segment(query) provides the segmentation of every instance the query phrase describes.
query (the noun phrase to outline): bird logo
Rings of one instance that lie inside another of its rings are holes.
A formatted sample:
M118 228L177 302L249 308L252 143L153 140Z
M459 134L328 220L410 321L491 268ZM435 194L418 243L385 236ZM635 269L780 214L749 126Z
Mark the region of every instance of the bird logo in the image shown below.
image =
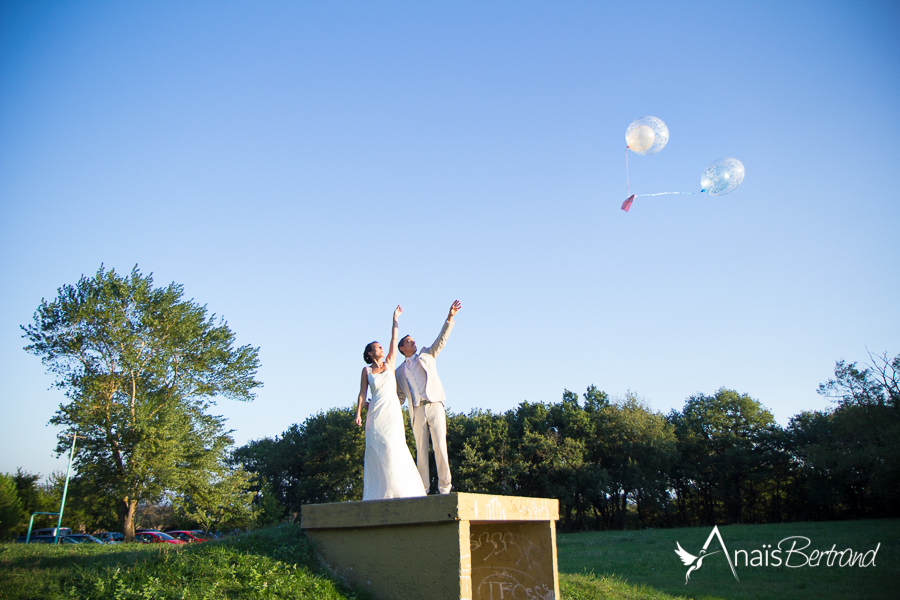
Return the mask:
M699 556L695 556L686 551L681 547L679 542L676 541L677 548L675 551L679 556L685 566L692 565L686 574L685 586L689 582L691 573L701 567L703 559L713 554L719 553L720 551L711 552L709 553L704 549L700 550Z
M677 550L673 550L679 557L685 566L690 566L686 574L685 585L690 581L690 575L702 566L703 559L714 554L723 553L727 560L736 581L739 581L734 565L731 560L724 542L717 526L714 525L713 529L699 553L699 556L695 556L683 549L678 541L676 541ZM708 548L714 539L718 540L721 550L712 552L708 552Z

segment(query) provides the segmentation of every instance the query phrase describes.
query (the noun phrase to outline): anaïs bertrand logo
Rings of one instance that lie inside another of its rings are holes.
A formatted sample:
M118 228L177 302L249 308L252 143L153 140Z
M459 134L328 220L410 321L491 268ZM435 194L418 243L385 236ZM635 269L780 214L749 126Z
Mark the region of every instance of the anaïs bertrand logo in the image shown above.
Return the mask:
M681 559L685 566L690 566L686 574L685 585L689 582L691 573L701 568L704 558L720 552L724 553L735 579L739 582L735 569L723 540L717 526L714 526L712 531L700 551L697 557L684 550L676 540L677 549L675 551ZM718 539L721 549L714 552L708 552L709 547L714 538Z
M688 569L685 578L685 586L689 583L691 576L702 567L706 558L719 554L724 555L736 581L740 582L736 572L736 566L755 568L784 567L791 569L807 567L856 567L861 568L876 567L875 563L881 543L869 551L855 551L849 547L840 551L834 543L830 549L811 548L813 542L805 536L788 536L776 544L764 543L761 548L752 550L740 549L734 550L733 557L728 551L717 526L714 526L708 538L696 556L685 550L677 540L674 551ZM710 551L710 544L717 539L719 546L718 550Z

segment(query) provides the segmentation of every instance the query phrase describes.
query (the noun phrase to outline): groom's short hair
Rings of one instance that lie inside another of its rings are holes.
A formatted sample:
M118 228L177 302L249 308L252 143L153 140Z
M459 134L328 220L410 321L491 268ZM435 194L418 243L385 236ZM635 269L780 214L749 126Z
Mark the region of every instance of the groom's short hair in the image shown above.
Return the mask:
M398 348L402 353L402 348L405 344L405 340L411 336L407 335L400 339L398 343Z

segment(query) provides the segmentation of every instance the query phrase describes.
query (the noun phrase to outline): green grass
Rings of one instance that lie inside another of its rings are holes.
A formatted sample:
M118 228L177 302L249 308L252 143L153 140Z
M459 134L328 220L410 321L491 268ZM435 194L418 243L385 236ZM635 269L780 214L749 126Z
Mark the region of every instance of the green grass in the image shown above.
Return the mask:
M897 599L900 579L900 520L860 521L727 526L719 528L731 557L737 549L752 551L770 543L775 548L780 540L790 536L805 536L812 541L809 549L830 550L836 543L838 552L849 547L857 551L872 550L880 543L874 567L826 567L824 559L819 567L785 568L743 566L743 559L736 569L740 582L736 581L722 554L708 557L685 586L686 568L675 553L676 541L688 552L697 555L711 532L711 527L659 530L604 532L562 535L558 537L559 567L563 599L574 600L601 598L623 598L774 599L820 600L838 598ZM719 550L718 542L713 540L708 551Z
M558 535L560 582L563 600L671 600L675 598L724 599L822 600L836 598L896 598L900 572L900 520L864 521L720 527L721 533L732 557L736 549L752 550L794 535L811 538L813 548L871 550L880 542L875 567L757 568L738 565L736 582L721 554L709 557L684 585L686 568L674 552L676 541L686 550L696 555L711 531L711 527ZM327 600L368 600L367 594L347 589L322 572L307 541L297 526L285 526L244 534L213 543L177 547L165 545L63 546L0 544L0 598L13 600L71 598L114 600L120 599L283 598ZM709 551L719 549L714 541Z
M108 600L154 599L259 598L288 598L326 600L364 600L369 596L344 588L321 571L304 536L298 526L286 526L244 534L220 541L187 546L125 544L113 546L63 546L4 544L0 549L0 598L13 600L69 598Z

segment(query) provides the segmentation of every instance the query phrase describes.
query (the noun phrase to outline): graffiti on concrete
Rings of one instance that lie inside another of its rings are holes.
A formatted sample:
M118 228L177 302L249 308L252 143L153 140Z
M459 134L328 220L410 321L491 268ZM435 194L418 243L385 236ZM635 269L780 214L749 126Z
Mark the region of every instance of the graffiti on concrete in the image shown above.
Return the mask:
M552 558L529 537L508 528L491 527L488 531L473 532L470 539L474 600L554 600L554 583L552 569Z
M478 585L476 599L481 600L556 600L553 587L543 584L529 585L533 583L533 579L529 574L514 570L500 570L487 575Z
M508 564L527 569L532 569L544 563L544 551L528 537L508 531L484 531L479 534L473 535L471 541L471 548L473 555L473 567L477 561L484 563Z

